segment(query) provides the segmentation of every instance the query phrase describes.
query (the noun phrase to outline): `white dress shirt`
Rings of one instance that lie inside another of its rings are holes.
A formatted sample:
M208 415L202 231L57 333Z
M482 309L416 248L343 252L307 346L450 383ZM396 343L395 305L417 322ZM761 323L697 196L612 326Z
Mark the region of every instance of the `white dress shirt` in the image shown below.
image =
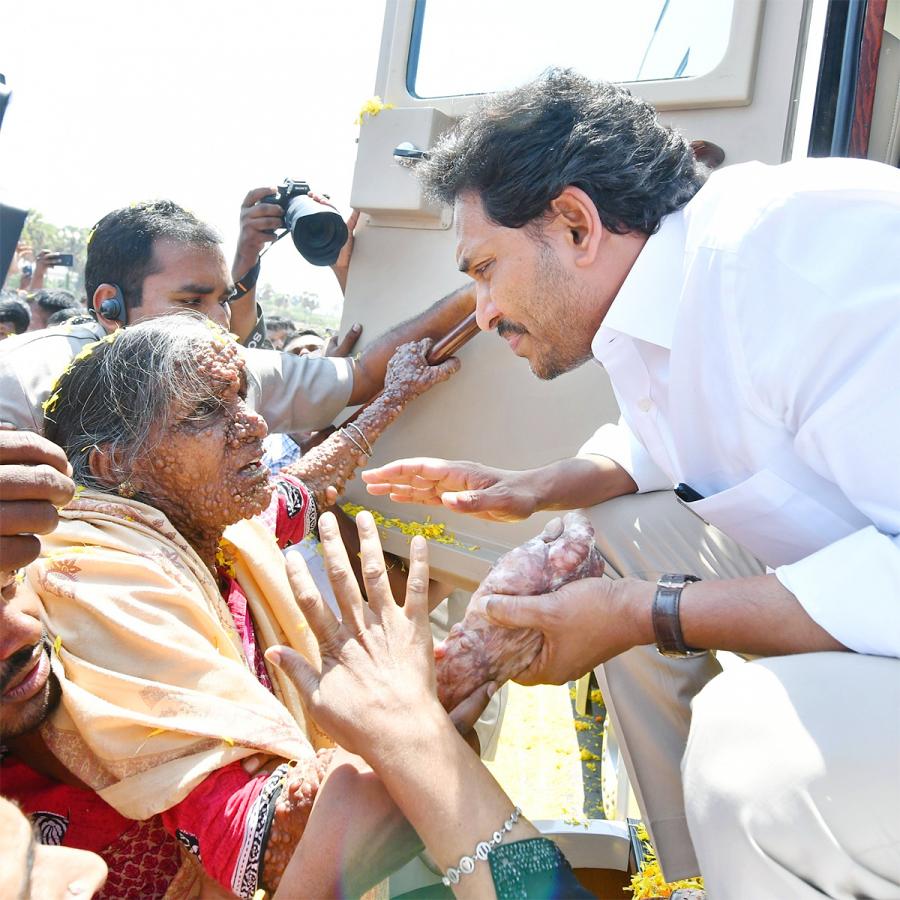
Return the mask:
M630 473L642 492L687 483L704 497L688 506L768 564L816 622L852 650L900 658L900 170L867 161L824 158L771 166L751 162L717 172L685 208L664 218L658 233L649 238L593 340L593 352L610 376L623 415L619 424L602 427L580 451L612 457Z

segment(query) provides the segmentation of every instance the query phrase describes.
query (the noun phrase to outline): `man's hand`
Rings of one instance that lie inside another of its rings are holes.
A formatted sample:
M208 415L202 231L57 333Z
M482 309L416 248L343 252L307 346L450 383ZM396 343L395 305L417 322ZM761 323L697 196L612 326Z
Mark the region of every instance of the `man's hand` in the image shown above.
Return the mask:
M255 264L263 247L275 239L275 230L284 227L283 212L279 205L271 203L258 203L264 197L277 194L277 188L269 186L253 189L246 196L241 204L240 219L240 231L232 271L232 278L241 279Z
M513 522L526 519L538 509L536 493L528 484L527 473L498 469L467 461L450 461L432 458L414 458L401 460L361 473L368 491L372 495L389 495L392 501L439 506L492 521Z
M601 663L653 637L648 637L653 588L650 583L602 578L591 578L571 582L553 593L529 597L494 595L486 600L485 613L492 622L503 627L532 629L542 633L544 638L541 651L529 667L514 678L521 684L562 684L580 677ZM626 593L632 585L639 589L646 584L646 591Z
M362 325L359 323L354 323L348 330L344 338L339 340L339 336L337 332L328 340L323 355L327 357L346 357L350 355L359 339L362 333Z
M339 254L338 258L331 267L339 283L342 293L345 294L349 269L354 243L354 231L359 219L360 212L354 209L345 223L348 231L348 237ZM326 353L326 355L347 355L347 353L341 354L332 354ZM325 201L321 201L329 205L333 205Z
M62 450L57 446L39 435L24 431L0 430L0 572L9 573L33 561L40 554L40 541L35 535L48 533L54 530L58 521L57 507L63 506L71 500L76 487L71 479L72 470Z

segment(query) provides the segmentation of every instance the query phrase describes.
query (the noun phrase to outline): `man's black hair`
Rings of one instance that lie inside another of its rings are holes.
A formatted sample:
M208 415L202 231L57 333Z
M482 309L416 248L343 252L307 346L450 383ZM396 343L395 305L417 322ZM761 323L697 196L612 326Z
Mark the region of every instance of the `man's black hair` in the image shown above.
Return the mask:
M88 306L92 305L93 296L100 284L108 283L118 285L121 289L128 307L140 306L142 299L142 291L145 278L157 270L154 255L154 243L158 240L167 240L208 248L220 245L222 240L216 231L170 200L139 203L113 211L105 216L96 225L89 236L85 272L85 284Z
M318 331L312 328L292 332L286 339L284 343L288 343L290 340L309 335L314 336L325 341L325 337Z
M61 289L40 289L29 296L31 300L49 314L53 314L59 311L71 308L80 310L82 308L80 303L71 292Z
M70 320L76 320L90 322L91 318L82 307L68 307L60 309L53 313L47 318L46 327L52 327L63 323Z
M285 316L277 315L266 316L266 325L268 330L288 330L293 331L295 327L294 322Z
M640 232L650 235L656 231L663 216L685 205L704 182L708 172L696 159L687 141L677 132L661 124L653 107L616 84L593 82L569 70L551 69L527 85L488 98L482 107L460 121L416 168L427 192L441 202L453 203L461 193L472 192L481 198L486 216L498 224L515 229L534 222L547 211L551 202L569 185L580 187L594 202L604 227L615 233Z
M28 330L31 318L30 311L26 304L19 300L14 298L0 299L0 322L8 322L12 323L16 334L21 334Z

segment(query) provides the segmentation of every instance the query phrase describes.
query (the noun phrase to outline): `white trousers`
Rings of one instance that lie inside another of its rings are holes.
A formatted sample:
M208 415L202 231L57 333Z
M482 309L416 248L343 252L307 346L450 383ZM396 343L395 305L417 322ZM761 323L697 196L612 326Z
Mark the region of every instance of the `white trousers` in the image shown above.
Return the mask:
M730 669L713 680L696 698L683 770L687 820L710 898L872 898L890 900L900 899L900 660L847 653L817 653L758 660Z

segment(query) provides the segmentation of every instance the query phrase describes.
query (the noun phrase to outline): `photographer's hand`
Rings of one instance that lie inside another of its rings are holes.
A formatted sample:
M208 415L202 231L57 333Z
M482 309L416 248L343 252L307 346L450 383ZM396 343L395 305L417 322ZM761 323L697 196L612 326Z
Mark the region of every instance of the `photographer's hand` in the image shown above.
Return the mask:
M256 263L264 246L275 239L275 230L284 227L282 208L276 204L258 202L267 196L277 194L277 188L272 185L251 190L242 201L240 215L240 231L232 268L232 278L236 281L245 276ZM231 328L242 342L250 335L256 323L255 287L231 304Z

